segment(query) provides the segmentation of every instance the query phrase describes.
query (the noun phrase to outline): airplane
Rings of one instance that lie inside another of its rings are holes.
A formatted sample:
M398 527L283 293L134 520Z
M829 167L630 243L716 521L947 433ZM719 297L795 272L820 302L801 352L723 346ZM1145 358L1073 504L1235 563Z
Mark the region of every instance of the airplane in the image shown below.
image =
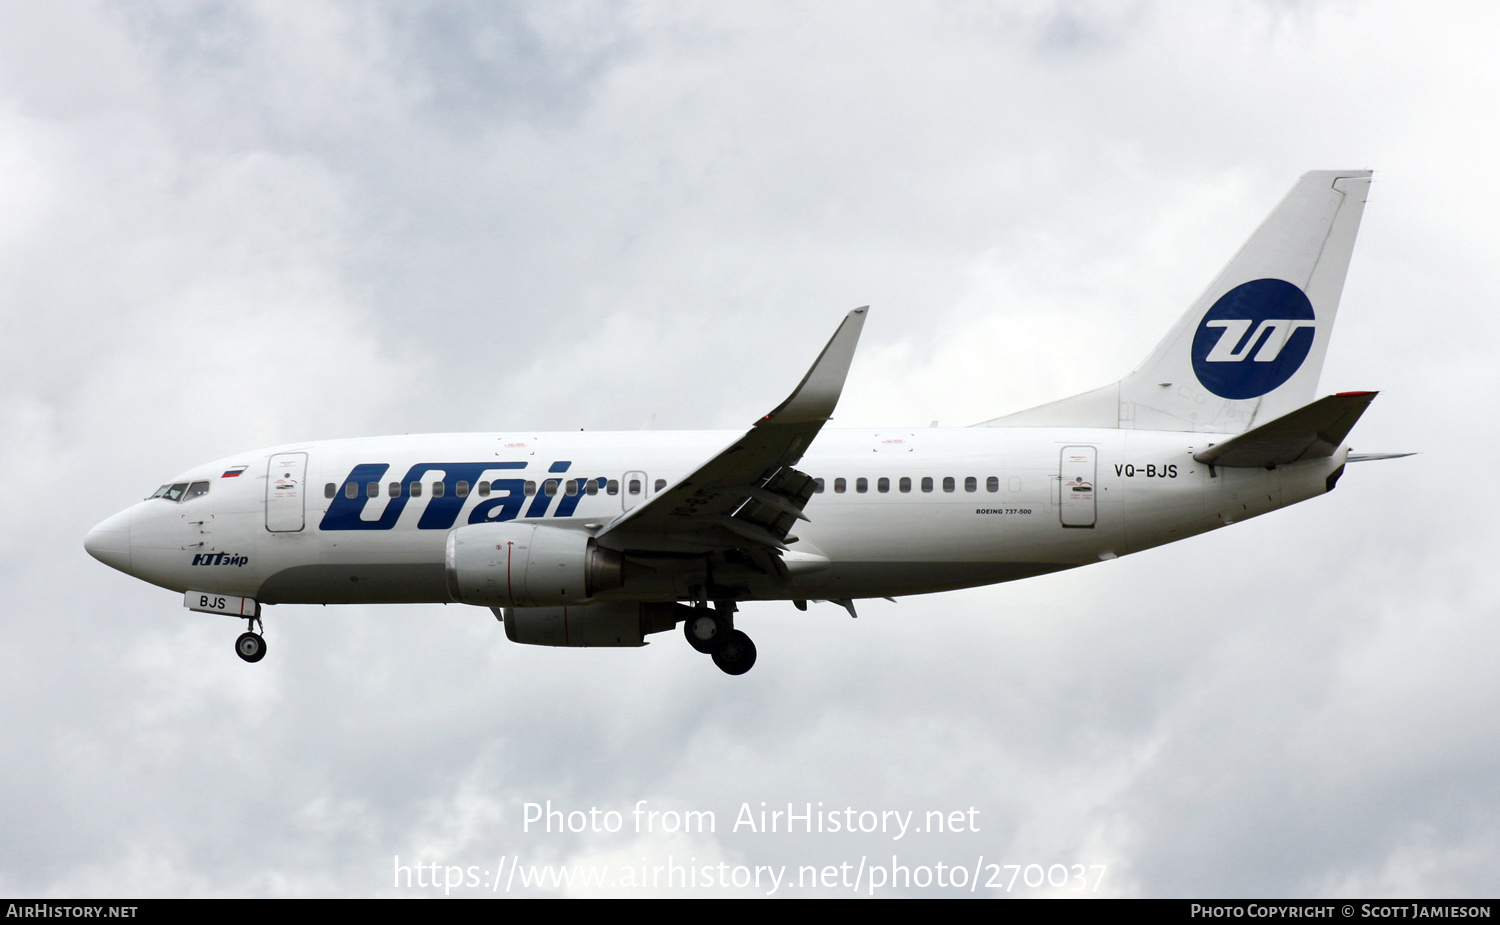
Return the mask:
M187 470L87 533L85 550L114 569L183 595L185 608L248 620L235 648L247 663L265 657L264 607L281 604L461 603L490 608L512 641L531 645L633 647L681 625L687 642L731 676L745 673L758 657L753 640L735 625L740 605L750 601L833 602L857 617L856 600L941 592L1020 579L1112 559L1232 524L1333 490L1348 463L1410 454L1351 454L1344 440L1377 393L1351 390L1314 399L1372 173L1355 170L1306 173L1134 373L1102 388L963 428L829 429L868 310L850 311L794 391L743 432L499 433L416 435L301 443L245 452Z

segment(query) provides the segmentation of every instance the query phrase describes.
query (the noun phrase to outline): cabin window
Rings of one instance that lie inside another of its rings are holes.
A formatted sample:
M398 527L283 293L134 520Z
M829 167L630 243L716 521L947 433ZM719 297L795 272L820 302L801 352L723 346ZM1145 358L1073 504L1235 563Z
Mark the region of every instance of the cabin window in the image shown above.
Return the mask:
M943 482L943 490L946 492L951 492L955 491L956 487L955 479L952 477L944 477Z
M993 493L999 491L999 479L995 476L987 477L986 486L987 491Z
M408 484L410 497L417 498L422 496L422 487L420 481L414 481Z
M823 493L825 490L825 481L821 478L814 479L814 493Z
M358 498L359 489L357 483L350 482L345 484L345 494L346 498L352 500Z
M972 476L965 478L965 492L973 492L977 491L977 478Z
M335 483L330 482L325 484L325 498L330 499L334 498L337 492L337 487ZM163 491L169 486L163 486Z
M654 486L654 490L658 492L662 490L666 487L667 483L666 479L656 479Z
M401 483L397 482L389 482L387 488L387 493L389 498L398 498L401 494Z
M208 481L196 481L191 483L183 499L185 501L190 500L208 493L210 484Z
M586 482L585 487L586 494L591 495L597 495L602 479L591 479Z
M899 490L903 493L909 493L912 488L912 483L910 477L902 477L899 481Z
M618 480L611 479L606 482L606 493L611 496L619 494L619 484Z
M877 481L877 490L882 493L888 493L890 489L890 482L889 478L883 477Z
M487 481L480 481L477 486L476 489L480 497L488 497L490 493L490 483Z
M642 482L638 479L630 479L627 484L627 493L633 496L641 494L642 488Z
M468 482L460 480L456 484L456 495L461 498L468 497L470 486Z
M845 478L840 477L835 479L834 484L834 493L845 493L847 489L847 483Z
M547 497L554 497L558 494L559 480L555 479L547 479L543 484L543 488L544 492Z
M860 477L856 479L856 491L859 493L867 493L869 485L868 479L864 477Z
M933 492L934 484L932 477L923 477L921 481L921 490L924 492Z
M444 496L446 492L446 483L442 480L433 482L431 493L433 498L439 498Z
M576 496L579 491L579 480L569 480L565 485L565 494L569 496Z
M371 499L378 498L380 491L380 486L378 482L369 482L366 486L366 496Z

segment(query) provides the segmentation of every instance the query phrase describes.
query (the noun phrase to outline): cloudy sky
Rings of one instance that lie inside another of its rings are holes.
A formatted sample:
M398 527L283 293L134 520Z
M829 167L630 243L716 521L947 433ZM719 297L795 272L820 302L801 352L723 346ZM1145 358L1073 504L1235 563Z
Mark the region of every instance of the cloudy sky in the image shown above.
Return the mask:
M1476 464L1495 455L1496 336L1498 11L1492 4L1319 3L4 3L0 11L0 457L12 483L0 553L0 895L443 895L395 882L398 864L494 871L519 865L775 867L1083 865L1089 893L1134 896L1494 895L1500 888L1500 654L1493 499ZM472 607L276 607L267 625L270 657L251 667L232 654L239 626L92 561L80 546L87 529L188 466L249 448L310 439L427 431L741 428L784 397L848 308L873 306L836 425L967 424L1113 381L1139 361L1302 171L1366 166L1377 170L1322 387L1384 391L1352 436L1358 451L1422 451L1412 459L1351 467L1335 494L1176 546L1014 585L862 605L858 622L833 605L747 607L741 619L761 650L754 672L728 679L672 635L642 650L554 650L513 646L487 611ZM973 811L964 833L760 834L731 828L742 805L911 813ZM524 831L526 803L625 813L621 833ZM634 832L637 803L665 812L714 812L715 833ZM647 886L629 894L768 893L769 889ZM974 895L1005 895L986 870ZM882 894L962 891L916 884ZM521 890L586 895L590 886Z

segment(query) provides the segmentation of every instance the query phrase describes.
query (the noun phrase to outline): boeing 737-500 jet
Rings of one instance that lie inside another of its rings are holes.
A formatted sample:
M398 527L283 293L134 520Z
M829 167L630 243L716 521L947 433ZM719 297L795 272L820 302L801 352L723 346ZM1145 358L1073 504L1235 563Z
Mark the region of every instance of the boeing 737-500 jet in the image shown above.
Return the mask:
M735 619L746 601L835 602L854 614L857 599L930 593L1014 580L1111 559L1234 523L1331 491L1350 462L1382 455L1351 456L1344 440L1376 393L1351 390L1313 400L1370 182L1369 170L1307 173L1134 373L1102 388L966 428L827 430L867 316L865 307L849 312L791 395L742 432L500 433L403 436L294 444L242 453L187 470L87 534L86 550L115 569L184 595L186 608L249 620L236 650L249 663L264 657L263 610L275 604L458 602L490 608L516 643L558 646L636 646L681 624L688 643L731 675L750 670L757 650Z

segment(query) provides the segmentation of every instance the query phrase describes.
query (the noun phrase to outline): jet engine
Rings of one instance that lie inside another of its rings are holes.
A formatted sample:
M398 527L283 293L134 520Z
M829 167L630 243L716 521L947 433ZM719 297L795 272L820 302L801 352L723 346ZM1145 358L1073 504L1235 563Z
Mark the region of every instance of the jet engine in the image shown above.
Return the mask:
M625 561L619 552L599 547L591 536L582 532L541 525L509 523L472 524L452 531L448 536L445 556L448 593L454 601L482 606L537 607L582 603L600 592L619 588L624 582Z

